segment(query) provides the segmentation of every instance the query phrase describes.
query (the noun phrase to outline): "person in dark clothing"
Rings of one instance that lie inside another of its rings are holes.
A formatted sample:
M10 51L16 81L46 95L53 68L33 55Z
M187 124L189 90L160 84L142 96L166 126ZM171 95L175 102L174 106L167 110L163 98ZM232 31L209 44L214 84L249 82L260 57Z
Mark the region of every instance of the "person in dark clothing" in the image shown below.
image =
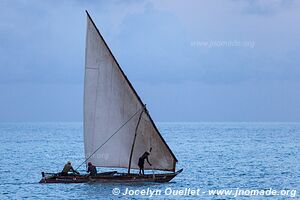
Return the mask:
M95 166L90 162L88 164L88 168L87 172L91 174L88 175L92 176L96 176L97 174L97 170Z
M59 173L63 176L67 176L68 174L68 172L72 172L78 175L81 174L75 170L74 169L72 166L71 162L69 160L64 166L64 167L61 173Z
M150 153L146 151L139 159L138 163L139 169L140 167L139 174L142 175L140 174L144 175L144 166L145 158L146 160L150 166L152 166L148 159L148 157L150 154Z

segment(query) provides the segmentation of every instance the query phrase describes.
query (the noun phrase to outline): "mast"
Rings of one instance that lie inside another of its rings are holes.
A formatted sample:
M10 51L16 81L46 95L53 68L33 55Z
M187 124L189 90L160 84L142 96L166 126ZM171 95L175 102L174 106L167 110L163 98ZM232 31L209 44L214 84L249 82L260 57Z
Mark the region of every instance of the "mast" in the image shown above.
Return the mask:
M136 139L138 127L140 123L141 118L144 111L143 109L139 117L137 125L135 131L135 133L132 146L130 154L128 169L128 174L130 174L131 165L132 155L133 154L134 146Z

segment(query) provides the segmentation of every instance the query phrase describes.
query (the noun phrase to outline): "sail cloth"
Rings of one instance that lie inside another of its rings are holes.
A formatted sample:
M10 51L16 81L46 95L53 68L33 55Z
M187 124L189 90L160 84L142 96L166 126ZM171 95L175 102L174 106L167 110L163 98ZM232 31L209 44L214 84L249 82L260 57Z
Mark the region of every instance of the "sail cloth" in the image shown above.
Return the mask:
M160 170L175 171L176 158L160 134L147 111L143 110L144 105L120 67L88 13L87 14L86 56L85 65L84 102L84 138L85 156L88 162L92 162L95 166L104 167L129 168L129 161L136 128L137 126L137 133L132 155L131 166L132 169L138 169L138 158L145 152L152 148L149 160L152 165L151 167L145 162L145 169L155 169ZM133 115L135 116L115 135L110 140L109 137ZM105 143L97 152L96 149L104 143Z

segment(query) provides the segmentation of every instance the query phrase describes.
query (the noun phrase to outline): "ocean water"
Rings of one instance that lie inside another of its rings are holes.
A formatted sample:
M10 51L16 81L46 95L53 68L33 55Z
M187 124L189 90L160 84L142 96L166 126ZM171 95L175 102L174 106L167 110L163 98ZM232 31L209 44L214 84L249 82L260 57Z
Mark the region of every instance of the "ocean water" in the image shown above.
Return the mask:
M299 199L300 185L300 123L159 123L158 126L163 136L179 160L178 169L182 168L185 170L169 183L159 184L154 183L134 184L38 184L41 177L41 171L54 172L60 171L67 160L72 160L75 167L83 161L83 146L82 123L0 123L0 199L117 199L121 198L136 199L146 198L165 199L272 199ZM234 189L238 188L245 190L284 190L297 191L290 195L243 195L235 197L234 195L215 195L209 194L209 190ZM113 195L112 190L117 187L122 194L127 190L133 191L150 190L163 192L152 197L148 194L140 195ZM187 188L200 190L198 195L185 194L181 195L171 194L165 192L183 190Z

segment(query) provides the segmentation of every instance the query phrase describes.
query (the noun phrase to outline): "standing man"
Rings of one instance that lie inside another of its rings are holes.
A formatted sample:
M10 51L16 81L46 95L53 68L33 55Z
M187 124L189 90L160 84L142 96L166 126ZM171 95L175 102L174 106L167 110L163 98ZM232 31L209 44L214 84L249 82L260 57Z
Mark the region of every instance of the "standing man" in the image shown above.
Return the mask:
M144 166L145 158L146 160L150 166L152 166L148 159L148 156L151 154L148 152L147 151L139 158L138 165L140 169L139 173L140 175L144 175ZM151 152L152 149L150 149L150 153Z

